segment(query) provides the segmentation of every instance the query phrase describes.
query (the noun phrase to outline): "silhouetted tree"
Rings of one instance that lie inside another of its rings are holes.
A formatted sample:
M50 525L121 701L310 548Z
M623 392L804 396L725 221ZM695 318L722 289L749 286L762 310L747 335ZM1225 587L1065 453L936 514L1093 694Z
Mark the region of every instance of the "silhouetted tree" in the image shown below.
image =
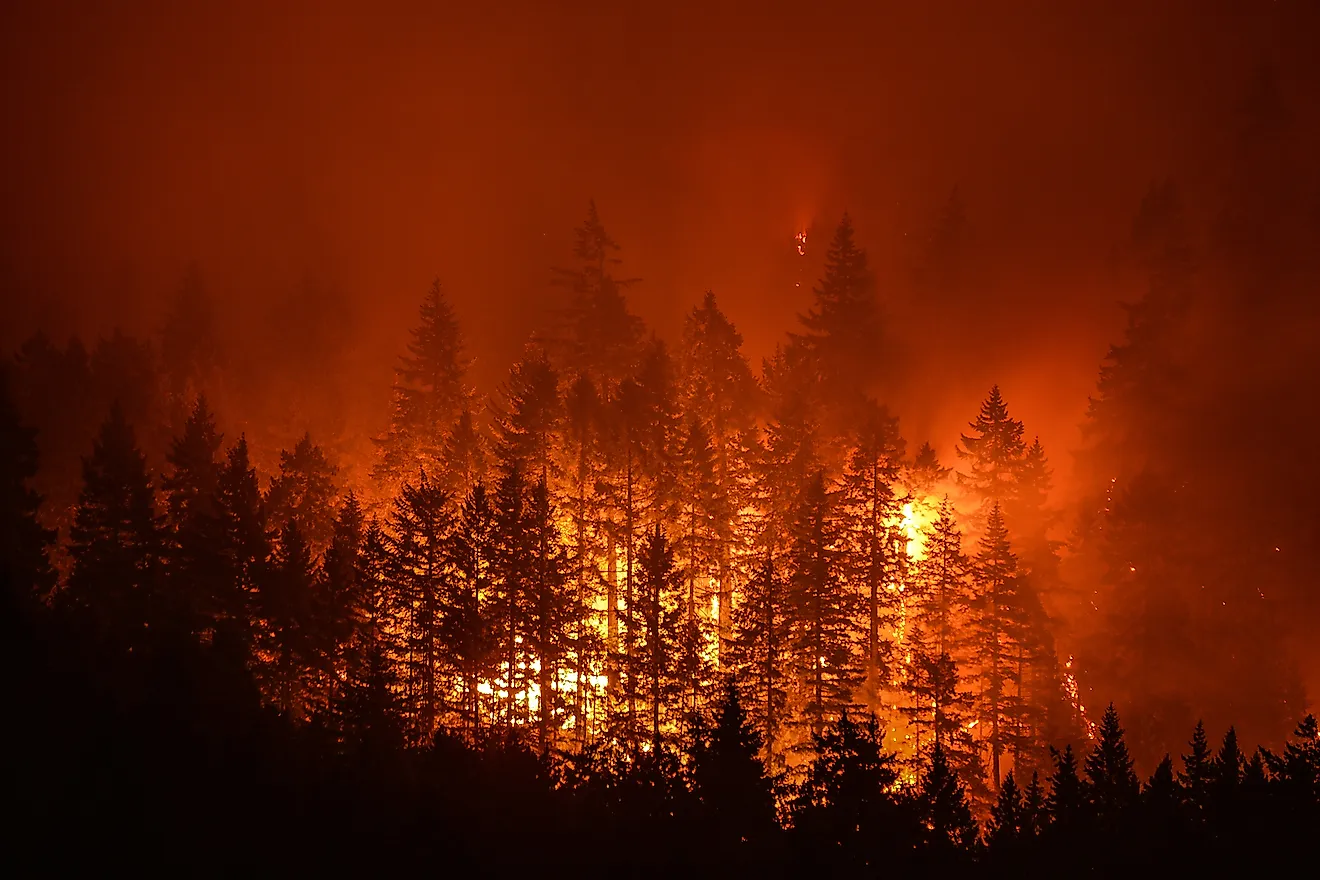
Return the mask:
M754 846L764 842L777 828L774 785L760 757L763 742L742 707L737 687L730 683L714 707L714 725L699 724L693 729L689 753L688 774L693 794L701 804L703 821L714 823L716 839L725 846L747 845Z
M947 761L943 749L936 747L931 754L931 765L921 779L916 795L916 803L921 821L922 843L929 851L946 858L961 851L966 853L977 844L979 830L970 810L963 787Z
M280 474L272 480L267 496L268 521L272 529L283 530L288 524L296 524L299 532L308 543L314 558L324 551L332 536L336 507L334 503L337 493L335 481L339 469L328 461L322 449L311 440L310 434L305 433L292 450L283 450L280 454Z
M1085 770L1089 781L1088 790L1091 804L1097 817L1112 829L1137 802L1139 793L1139 783L1125 743L1116 710L1111 702L1107 708L1099 726L1097 743L1085 762Z
M11 393L11 375L0 365L0 590L15 609L30 611L36 603L44 601L55 586L55 574L47 555L48 548L55 542L56 533L42 525L39 519L41 499L30 485L38 470L38 450L34 431L21 423Z
M217 457L222 440L204 398L199 397L185 423L182 434L175 439L167 456L172 471L163 479L167 516L165 569L170 591L178 597L189 619L188 625L198 631L213 627L215 619L220 616L229 584L224 581L227 573L220 557L224 549L220 534L222 524L217 507L220 473Z
M736 666L739 686L747 696L749 715L760 727L766 753L766 764L773 767L786 708L790 656L788 591L772 555L768 553L747 584L735 613L734 640L731 653Z

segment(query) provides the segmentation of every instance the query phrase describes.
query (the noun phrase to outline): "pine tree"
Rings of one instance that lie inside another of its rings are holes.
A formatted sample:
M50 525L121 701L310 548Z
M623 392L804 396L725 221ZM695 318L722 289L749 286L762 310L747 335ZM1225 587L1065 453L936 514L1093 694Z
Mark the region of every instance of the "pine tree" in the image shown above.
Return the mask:
M450 560L447 547L452 522L449 495L423 471L414 482L404 483L389 518L389 578L398 592L395 602L400 609L404 658L402 676L409 739L415 743L429 743L442 719L446 695L443 643L441 639L441 603L450 575Z
M1081 828L1087 817L1087 794L1085 786L1078 773L1078 764L1070 744L1061 752L1051 747L1050 752L1056 766L1050 781L1050 791L1046 801L1052 829L1059 833L1074 834Z
M683 592L684 573L676 566L673 546L658 523L649 532L641 545L639 557L638 601L628 608L628 629L637 633L636 651L629 677L641 683L650 709L650 731L653 754L661 749L661 718L677 709L681 690L689 679L681 676L682 666L690 659L684 655L693 647L684 643L686 615L679 600Z
M502 473L509 474L516 465L522 472L525 479L557 480L554 440L560 429L563 416L563 405L558 388L558 375L543 352L532 350L514 365L502 390L503 404L496 408L495 458Z
M855 602L840 582L838 571L836 525L831 499L826 492L823 474L818 473L813 480L798 511L789 549L789 600L794 671L803 694L796 720L814 736L820 736L827 725L840 716L852 701L852 690L858 679L853 647L852 622Z
M922 730L929 730L929 737L924 741L929 748L940 747L947 760L972 793L978 796L984 787L983 768L969 729L972 701L972 695L960 689L960 678L957 665L947 653L937 655L921 647L922 639L916 639L913 651L913 663L905 686L912 696L912 706L902 708L903 714L908 715L918 732L918 746L922 745ZM918 750L924 755L929 749Z
M553 744L553 731L558 730L568 707L559 686L561 672L573 666L575 625L586 610L577 604L574 586L571 581L569 560L563 548L546 480L543 476L531 487L526 509L531 578L527 585L527 635L525 642L537 675L539 739L543 756L548 754Z
M715 722L709 728L702 724L694 729L689 755L688 774L693 794L701 804L703 820L715 824L717 839L727 844L745 843L755 845L770 836L777 827L774 786L760 757L763 741L743 709L737 687L731 682L714 708Z
M420 324L412 330L407 354L402 357L394 385L390 428L377 442L381 455L372 475L381 482L390 496L399 483L423 468L454 491L459 477L450 471L460 469L466 462L455 461L450 445L462 446L472 438L459 432L472 429L469 408L473 393L465 383L469 364L459 323L439 280L435 281L420 306Z
M1089 781L1088 790L1091 804L1098 818L1112 828L1138 802L1139 784L1125 743L1116 710L1111 702L1106 710L1099 726L1099 739L1085 762L1085 771Z
M329 694L333 698L346 676L346 655L367 612L366 594L370 589L364 549L366 518L356 495L350 489L340 507L334 525L334 533L322 563L321 578L314 596L314 642L329 681ZM370 663L385 663L388 658L366 657Z
M1021 793L1014 779L1014 774L1010 771L1006 776L1000 788L996 803L991 809L991 819L987 832L987 843L996 858L1002 858L1020 848L1024 839L1031 836L1031 831L1024 824L1024 810Z
M268 573L272 549L257 473L250 463L246 436L240 435L239 440L226 452L226 459L218 474L215 507L220 526L220 541L224 591L217 599L216 616L216 640L235 656L246 659L253 644L258 595Z
M183 433L175 439L167 456L172 472L163 480L168 526L165 555L165 571L170 590L181 602L191 630L211 629L220 613L224 595L228 588L225 569L220 558L224 548L220 533L222 526L217 507L220 473L217 457L222 440L204 398L199 397L184 425Z
M307 706L307 685L315 661L314 648L313 594L316 575L311 549L295 521L290 521L280 532L274 550L270 572L263 580L259 597L261 621L257 637L258 656L263 660L257 672L267 696L281 711L294 720L302 720Z
M917 804L921 815L924 843L929 850L937 853L968 852L976 845L979 831L967 801L965 791L956 774L949 765L943 750L937 746L932 752L930 768L922 777L917 793Z
M1205 811L1209 808L1211 787L1213 776L1213 758L1203 723L1198 720L1190 745L1191 753L1182 756L1183 770L1178 777L1185 792L1186 802L1196 821L1204 821Z
M884 330L874 290L874 282L865 251L856 246L851 218L845 213L828 247L823 276L813 290L814 300L812 308L800 318L805 334L791 336L794 347L802 350L802 357L814 366L826 405L825 410L831 419L847 419L861 402L863 394L872 391L889 366L884 359Z
M529 625L527 611L533 579L533 559L534 547L527 507L526 481L520 466L515 461L498 480L493 504L495 545L491 609L500 674L498 694L504 705L501 709L505 726L509 729L525 721L530 685L531 658L528 653Z
M961 435L961 444L957 450L958 457L967 463L967 473L958 473L958 482L984 504L997 502L1003 506L1010 506L1017 500L1017 476L1027 453L1027 447L1023 438L1024 427L1022 422L1011 417L998 385L994 385L991 389L976 418L970 425L974 433Z
M487 452L485 440L476 425L471 409L465 406L452 427L445 436L440 473L444 487L453 498L465 498L474 486L485 479L487 467Z
M717 646L721 571L725 571L730 547L723 532L732 517L716 480L713 448L700 421L690 418L681 452L678 485L679 510L677 526L676 552L682 556L685 580L682 613L681 679L685 682L683 700L686 712L693 713L700 707L703 686L710 671L707 646Z
M968 582L970 563L962 550L962 536L956 521L953 508L946 495L938 508L937 517L926 538L924 558L917 565L918 600L917 607L924 625L933 640L933 653L954 655L962 646L956 623L969 608L971 600Z
M759 405L759 389L748 362L741 352L742 336L718 307L714 293L707 291L701 304L686 317L679 355L679 404L693 425L689 426L687 466L690 474L687 486L706 481L705 458L697 426L709 443L709 491L701 494L703 511L710 536L718 621L717 648L722 655L732 635L732 604L735 582L735 549L737 541L737 518L746 494L749 438L754 431L754 417Z
M38 471L38 449L34 431L21 423L11 392L11 376L0 364L0 590L12 609L30 610L46 598L55 585L55 573L46 555L57 534L42 525L39 517L41 498L30 486Z
M998 503L993 503L974 565L975 596L973 602L972 634L974 649L981 671L981 716L989 722L989 741L992 775L996 788L999 784L1001 756L1012 744L1013 737L1021 733L1021 708L1017 670L1013 662L1024 637L1024 617L1019 596L1016 558L1009 544L1008 535Z
M84 479L70 534L69 550L73 565L61 602L83 615L101 635L116 638L130 647L144 643L149 630L165 631L177 622L176 607L164 587L161 569L162 542L154 495L143 454L137 448L134 433L119 407L115 405L95 440L91 456L83 460Z
M898 422L884 407L869 405L858 428L843 479L843 491L846 520L849 524L843 564L848 582L860 587L867 619L864 668L872 693L878 693L880 687L881 649L881 630L890 615L888 587L905 580L907 557L904 538L896 527L901 502L895 488L901 470L903 442L898 432Z
M637 280L616 278L613 270L621 261L615 256L620 246L606 233L593 199L589 204L588 217L576 231L575 266L554 270L556 281L571 291L571 302L563 314L561 325L547 341L557 354L556 363L569 373L587 375L606 398L612 397L619 384L634 372L638 361L643 334L643 322L629 312L623 291Z
M1214 799L1221 808L1236 802L1243 780L1246 760L1239 747L1235 728L1230 726L1225 735L1222 746L1211 766L1211 771Z
M837 721L812 738L815 756L802 783L795 788L790 804L794 830L802 834L826 852L837 847L853 855L857 863L873 865L889 851L895 839L900 837L900 809L890 790L898 778L896 756L883 749L883 733L874 714L862 725L854 723L845 711Z
M459 722L464 729L475 730L481 728L483 715L482 683L494 680L498 673L494 653L494 622L491 618L493 603L492 584L496 553L494 512L484 485L478 482L468 494L448 540L447 554L454 569L442 597L441 635L445 654L458 673Z
M761 729L768 766L772 766L780 753L779 736L785 718L789 669L789 616L788 591L776 566L773 554L769 551L748 584L735 613L732 652L739 686L747 696L749 715Z
M280 452L280 474L271 481L267 496L268 519L271 528L281 531L290 524L295 524L300 534L307 542L314 558L324 551L333 535L336 490L335 479L339 470L328 461L322 449L311 441L310 433L305 433L292 451L284 450Z

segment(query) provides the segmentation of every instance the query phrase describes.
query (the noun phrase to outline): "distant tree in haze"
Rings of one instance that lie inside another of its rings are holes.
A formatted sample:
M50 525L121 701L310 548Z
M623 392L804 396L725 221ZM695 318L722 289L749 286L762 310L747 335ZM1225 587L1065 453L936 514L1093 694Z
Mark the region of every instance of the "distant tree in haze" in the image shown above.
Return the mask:
M83 460L84 480L70 533L69 550L73 565L60 601L85 618L99 633L132 646L143 643L151 629L163 632L180 625L179 608L166 589L161 562L163 548L161 526L155 510L155 494L149 478L144 457L136 445L134 432L118 406L114 406L93 444L91 455Z
M215 325L214 304L199 266L195 264L189 267L175 292L160 335L160 366L164 377L170 425L177 427L188 417L188 402L212 389L223 362Z
M634 372L639 361L643 336L643 322L629 311L623 291L637 280L616 278L614 272L620 261L616 255L620 247L605 230L593 199L589 204L587 218L576 231L573 266L554 270L556 282L570 291L571 299L561 318L560 326L546 338L547 346L555 353L555 363L568 375L587 375L606 399L611 398L620 383Z
M223 563L224 542L221 535L223 524L218 507L221 468L217 458L222 441L204 397L199 397L167 456L171 471L162 481L166 504L165 571L170 590L185 606L193 627L198 630L211 629L223 612L230 584L227 580L230 574Z
M557 480L557 458L555 454L555 443L564 415L563 402L558 389L558 375L543 351L531 350L513 366L502 390L502 402L496 406L494 459L501 472L508 474L515 465L522 471L525 479L538 479L544 476L549 481Z
M41 499L31 484L38 471L39 454L34 431L21 422L12 395L10 371L0 364L0 590L14 609L29 609L47 598L55 586L55 573L46 554L56 538L56 532L43 526L39 518Z
M391 495L401 481L409 479L421 468L454 489L449 472L472 468L472 447L470 405L473 393L466 383L469 364L459 323L439 280L435 281L420 305L420 322L412 331L407 354L401 358L394 385L390 427L377 442L381 457L372 472Z
M804 332L790 336L793 345L817 375L824 413L834 423L829 432L834 433L846 424L837 420L849 418L866 394L873 393L887 370L884 328L875 292L874 279L865 250L856 246L851 218L845 214L830 241L822 277L813 290L813 306L799 319Z
M280 454L280 474L272 479L267 496L267 508L270 527L279 531L289 524L296 524L301 537L307 541L314 558L321 553L332 538L335 509L337 467L330 463L322 449L311 440L310 434L305 433L292 450L283 450Z
M258 598L270 570L272 549L265 508L256 471L250 464L246 437L242 435L228 451L216 477L215 513L219 522L220 565L225 575L219 582L225 591L216 597L215 622L216 638L237 656L246 659L253 645Z

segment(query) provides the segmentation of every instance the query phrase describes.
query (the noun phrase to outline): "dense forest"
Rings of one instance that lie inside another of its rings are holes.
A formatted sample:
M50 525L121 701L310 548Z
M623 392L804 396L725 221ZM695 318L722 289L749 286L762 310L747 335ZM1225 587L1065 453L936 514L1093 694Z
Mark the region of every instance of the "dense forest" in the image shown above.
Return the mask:
M1304 88L1260 64L1214 134L1215 173L1151 182L1112 237L1112 278L1140 279L1093 383L1076 446L1058 449L1021 398L1052 381L1050 351L1030 352L1010 381L984 355L1020 344L1002 328L1031 322L1047 297L999 301L1024 273L992 278L994 242L956 186L901 249L869 197L782 237L783 272L730 264L752 278L791 276L798 317L751 357L748 291L662 289L678 333L641 317L631 244L594 200L552 267L540 264L540 219L485 229L486 289L460 290L468 265L408 292L411 328L394 361L365 366L347 296L311 282L283 299L225 292L224 267L193 264L150 329L100 328L95 298L81 293L82 333L18 283L20 259L0 254L5 316L0 364L0 639L9 676L9 852L42 871L158 868L190 873L430 870L465 874L802 876L915 872L1021 875L1295 871L1320 820L1320 728L1316 722L1320 467L1314 461L1320 379L1320 190ZM956 436L922 436L955 382L989 375ZM508 265L535 262L542 286L504 301L494 253ZM525 342L511 363L473 327L485 320ZM380 392L378 425L343 400L348 385ZM278 219L242 217L282 247ZM1026 214L1050 203L1022 182ZM33 260L78 263L75 246ZM952 319L975 301L984 325ZM519 296L520 313L491 316Z
M1202 723L1169 733L1188 716L1142 704L1134 756L1152 769L1141 784L1116 710L1083 705L1074 656L1060 656L1055 636L1070 593L1062 558L1096 556L1111 620L1094 675L1157 675L1163 652L1180 647L1144 627L1168 625L1176 567L1214 565L1224 605L1237 558L1193 508L1187 537L1170 511L1220 501L1235 487L1170 484L1151 414L1180 399L1170 355L1193 289L1172 186L1159 185L1143 201L1134 227L1149 255L1151 288L1101 370L1083 461L1103 473L1103 507L1060 541L1047 454L994 386L960 438L956 461L940 463L929 443L911 448L880 398L887 378L875 344L887 334L867 260L846 215L833 232L810 311L758 372L743 357L739 331L707 292L671 349L629 311L616 245L592 204L569 266L553 272L572 304L532 339L498 392L483 401L469 384L462 326L438 281L426 295L393 391L392 418L361 486L343 486L336 464L309 434L279 454L277 472L259 475L245 435L222 436L206 392L220 377L205 285L190 277L158 343L117 334L87 348L33 336L6 367L3 418L8 638L20 676L18 785L36 840L73 822L122 852L151 840L165 851L215 852L218 866L267 850L301 862L445 857L480 868L597 857L622 867L943 865L974 860L998 871L1070 861L1117 869L1135 859L1258 858L1262 837L1314 822L1320 803L1320 738L1310 715L1280 749L1249 751L1229 726L1217 753ZM1213 646L1251 656L1251 684L1239 694L1281 717L1303 704L1283 656L1251 636ZM1191 737L1178 763L1151 748ZM1182 677L1169 685L1190 702L1196 683ZM1263 598L1267 571L1245 583Z

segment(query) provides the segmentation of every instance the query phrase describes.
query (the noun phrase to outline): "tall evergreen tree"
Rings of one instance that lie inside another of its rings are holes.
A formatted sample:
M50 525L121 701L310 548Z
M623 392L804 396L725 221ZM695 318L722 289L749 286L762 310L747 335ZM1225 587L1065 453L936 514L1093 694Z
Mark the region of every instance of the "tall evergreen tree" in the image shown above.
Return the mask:
M464 350L463 335L451 304L440 283L436 280L421 303L419 324L412 331L407 354L401 358L394 385L390 428L377 442L381 458L372 472L391 495L398 484L422 469L449 484L450 463L456 471L465 462L453 462L447 444L461 445L469 440L459 432L471 429L470 414L466 424L462 418L469 406L473 393L466 383L469 360Z
M527 584L527 631L525 643L531 656L531 666L536 670L539 738L543 755L548 754L554 743L554 737L568 708L567 697L560 689L561 673L574 667L575 625L585 611L576 601L576 592L570 576L570 562L564 550L546 480L542 475L531 488L526 504L530 578Z
M215 507L220 526L220 540L224 593L217 597L216 620L216 637L233 655L246 658L253 644L258 595L270 570L271 542L268 531L265 508L256 471L250 464L246 436L240 435L239 439L226 453L226 459L218 474Z
M220 557L224 549L220 534L222 524L217 507L220 473L217 457L222 440L204 398L199 397L185 423L182 434L175 439L167 456L172 471L163 479L168 527L166 538L165 569L171 592L178 596L186 609L191 627L196 630L210 629L221 612L224 596L229 586L225 581L226 573Z
M780 733L785 720L790 657L788 588L776 566L774 554L768 552L748 583L735 613L732 653L739 687L747 696L749 715L760 727L765 748L767 765L773 767L781 754Z
M822 474L818 473L810 484L796 518L789 551L789 600L794 667L802 698L797 720L814 736L820 736L827 725L840 717L852 701L852 692L859 679L854 649L853 617L855 598L842 586L838 572L836 519Z
M1014 736L1023 735L1018 672L1014 660L1023 641L1025 621L1020 599L1016 558L1010 547L1007 530L998 503L993 503L974 564L975 596L973 602L972 633L975 654L981 671L981 715L988 723L992 778L997 788L1001 777L1001 757L1011 747Z
M478 482L466 497L454 527L448 537L448 552L453 570L442 598L441 630L445 653L458 673L459 722L464 729L475 730L481 728L483 715L482 685L495 679L498 673L494 656L492 608L493 604L492 584L497 552L494 513L484 484Z
M263 580L259 597L261 619L257 636L258 656L261 660L257 672L269 700L294 721L302 721L308 708L308 686L315 669L315 654L313 606L316 572L311 550L295 519L283 527L274 548L270 572Z
M924 844L929 851L946 856L953 853L970 851L977 842L979 831L967 801L965 791L956 774L949 765L942 748L937 747L932 751L930 767L922 777L916 796L922 822Z
M708 727L703 724L694 730L689 756L688 773L693 794L701 804L703 817L715 825L717 839L724 843L736 845L742 843L753 846L767 839L777 827L774 785L760 757L763 741L743 709L737 687L731 682L714 708L714 723Z
M82 614L104 636L110 636L131 646L142 643L149 629L160 632L178 624L178 609L165 588L161 571L162 537L155 506L155 495L147 473L145 458L136 445L134 432L118 406L114 406L95 440L90 457L84 459L84 480L70 534L70 554L74 563L61 601Z
M397 604L402 616L404 663L402 674L409 737L415 743L429 743L442 719L447 694L445 656L441 639L441 602L448 582L450 560L446 544L451 530L452 516L448 494L423 471L414 482L405 483L390 515L390 578L398 592Z
M648 533L641 546L639 557L638 601L628 609L628 628L637 632L636 650L629 676L636 679L643 689L649 708L649 724L653 754L661 749L661 720L679 708L679 698L688 679L681 675L682 667L689 659L685 655L691 646L684 643L686 617L680 598L683 592L683 573L675 563L673 546L658 522Z
M1182 756L1183 769L1178 776L1185 793L1186 802L1196 822L1204 821L1205 811L1209 808L1213 773L1213 756L1203 724L1199 719L1190 742L1191 752Z
M300 534L307 542L314 558L324 551L333 536L337 489L335 484L338 468L330 463L322 449L312 441L309 433L305 433L292 450L282 450L280 454L280 474L272 479L267 496L269 526L280 531L290 524L295 524Z
M1112 828L1126 812L1136 805L1139 793L1139 783L1125 743L1116 710L1112 703L1107 707L1099 727L1098 741L1085 762L1085 769L1089 782L1088 789L1091 803L1098 818Z
M0 593L17 608L32 608L47 597L55 585L55 573L46 554L56 537L55 531L43 527L39 517L41 499L31 485L38 470L38 449L34 431L21 423L11 392L11 376L0 364Z

